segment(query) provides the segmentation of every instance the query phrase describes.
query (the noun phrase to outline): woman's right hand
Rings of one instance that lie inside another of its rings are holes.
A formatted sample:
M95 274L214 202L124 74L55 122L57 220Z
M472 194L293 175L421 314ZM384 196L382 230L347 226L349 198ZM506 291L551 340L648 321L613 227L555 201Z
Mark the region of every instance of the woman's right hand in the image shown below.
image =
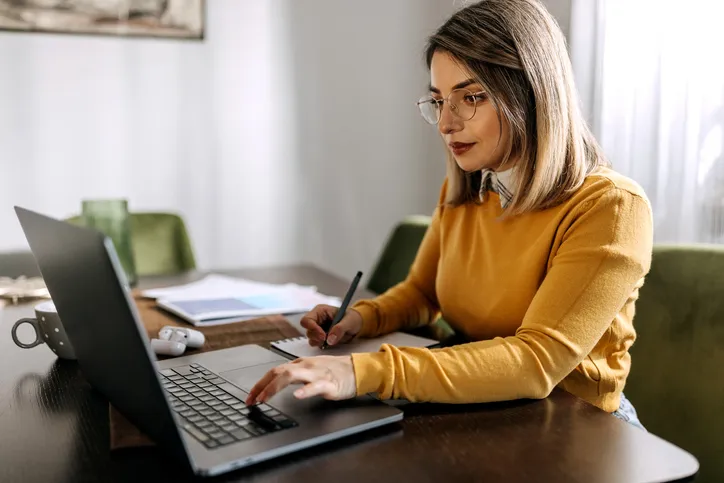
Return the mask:
M302 317L301 324L307 331L307 337L311 346L320 347L325 339L325 333L322 326L331 323L339 308L328 305L318 305ZM358 334L362 327L362 318L358 311L349 308L339 323L333 327L327 337L327 344L331 346L348 342Z

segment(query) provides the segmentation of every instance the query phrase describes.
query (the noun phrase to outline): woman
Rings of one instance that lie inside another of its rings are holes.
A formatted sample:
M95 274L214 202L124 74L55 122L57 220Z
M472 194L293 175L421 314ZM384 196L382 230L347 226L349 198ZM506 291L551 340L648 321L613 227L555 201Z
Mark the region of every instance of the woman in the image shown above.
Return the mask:
M649 202L640 186L608 168L601 150L581 116L563 35L545 8L534 0L484 0L457 12L429 39L426 58L430 73L430 94L418 102L423 118L436 126L449 149L447 173L433 219L406 280L378 297L355 304L326 338L329 345L433 323L441 314L454 329L473 342L442 349L405 348L383 345L379 352L340 357L324 356L302 359L278 367L266 374L253 389L246 403L264 402L289 384L305 384L294 392L299 399L319 395L329 399L344 399L371 392L386 398L453 403L463 403L546 397L557 386L639 426L635 411L622 392L631 365L628 350L634 341L634 303L650 265L653 221ZM319 346L326 337L319 325L334 316L335 308L320 305L301 320L311 344Z

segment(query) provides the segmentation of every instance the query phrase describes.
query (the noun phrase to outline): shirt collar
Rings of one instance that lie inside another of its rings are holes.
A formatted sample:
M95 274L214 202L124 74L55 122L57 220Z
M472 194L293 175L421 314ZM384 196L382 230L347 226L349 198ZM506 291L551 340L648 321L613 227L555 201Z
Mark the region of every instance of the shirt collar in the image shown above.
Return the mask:
M514 193L512 189L513 181L512 177L513 173L513 169L508 169L504 171L497 172L491 169L485 169L481 170L481 181L479 195L480 201L483 202L485 190L490 190L499 194L501 207L504 209L509 205L512 200Z

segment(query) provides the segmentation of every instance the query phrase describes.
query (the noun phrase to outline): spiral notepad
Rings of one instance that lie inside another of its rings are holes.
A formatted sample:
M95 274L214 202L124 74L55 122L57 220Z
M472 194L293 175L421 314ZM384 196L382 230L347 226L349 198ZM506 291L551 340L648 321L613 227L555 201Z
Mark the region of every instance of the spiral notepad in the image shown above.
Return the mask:
M400 347L409 347L428 348L437 345L438 341L409 334L402 332L395 332L384 336L373 338L364 338L356 339L346 344L342 344L335 346L330 346L323 350L318 347L313 347L309 345L307 337L303 336L272 342L271 346L293 358L309 357L321 355L348 355L353 353L368 352L377 352L383 344L388 344Z

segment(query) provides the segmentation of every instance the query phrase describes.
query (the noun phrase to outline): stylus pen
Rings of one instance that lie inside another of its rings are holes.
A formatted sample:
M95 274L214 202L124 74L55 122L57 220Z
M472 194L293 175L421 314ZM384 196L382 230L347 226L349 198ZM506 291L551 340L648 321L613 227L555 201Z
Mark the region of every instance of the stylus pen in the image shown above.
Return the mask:
M334 326L338 324L341 321L345 314L348 306L355 292L362 275L362 271L358 271L350 286L340 307L332 321L328 327L322 327L325 332L325 339L320 349L324 349L328 347L326 337Z

